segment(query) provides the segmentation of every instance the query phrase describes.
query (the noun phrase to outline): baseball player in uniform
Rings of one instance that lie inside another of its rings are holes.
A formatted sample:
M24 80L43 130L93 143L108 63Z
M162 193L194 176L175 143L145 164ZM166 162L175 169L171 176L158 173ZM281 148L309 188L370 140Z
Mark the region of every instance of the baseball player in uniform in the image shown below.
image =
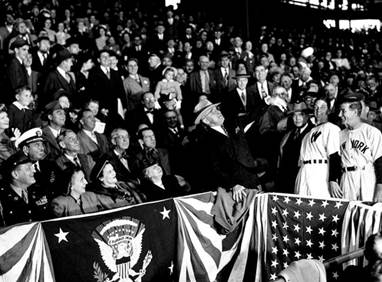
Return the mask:
M328 107L327 102L323 99L317 99L314 108L314 114L317 122L315 127L310 130L305 136L302 141L299 162L300 168L296 179L295 188L295 193L305 196L311 196L321 198L327 198L337 193L337 191L331 191L338 186L337 182L341 172L339 150L339 138L340 128L332 123L328 122Z
M343 194L343 198L350 200L377 201L381 198L382 186L382 134L378 129L362 121L361 118L362 105L361 103L362 95L354 93L343 96L341 103L339 115L346 128L340 132L340 150L342 170L342 175L340 185Z

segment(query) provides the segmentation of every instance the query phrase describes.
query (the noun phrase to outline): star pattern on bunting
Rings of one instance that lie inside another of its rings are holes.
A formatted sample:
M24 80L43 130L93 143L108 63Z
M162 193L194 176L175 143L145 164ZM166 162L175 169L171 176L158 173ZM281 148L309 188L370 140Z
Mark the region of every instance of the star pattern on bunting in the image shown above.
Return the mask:
M64 232L60 227L59 229L59 233L54 234L58 239L58 243L60 243L63 241L69 242L68 241L66 237L69 233L70 232Z
M169 214L171 210L167 210L165 206L163 206L163 211L160 212L161 215L162 213L162 220L166 219L166 218L170 219L170 218Z
M286 196L278 195L273 195L269 197L269 223L271 231L267 246L269 257L269 268L268 277L271 281L277 279L277 275L280 271L288 266L291 262L303 259L316 259L322 262L326 259L334 257L340 254L340 235L343 213L346 207L344 203L340 201L326 200L298 197L291 195Z

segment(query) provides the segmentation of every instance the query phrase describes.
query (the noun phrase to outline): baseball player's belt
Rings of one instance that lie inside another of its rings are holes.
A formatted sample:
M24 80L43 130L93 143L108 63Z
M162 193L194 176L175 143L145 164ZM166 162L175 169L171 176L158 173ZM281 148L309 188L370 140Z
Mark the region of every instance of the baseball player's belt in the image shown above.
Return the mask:
M303 161L303 164L327 164L328 162L328 160L324 159L315 159L311 160L307 160Z
M356 166L352 166L350 167L342 167L342 171L345 172L349 172L359 170L364 170L365 168L365 166L361 167Z

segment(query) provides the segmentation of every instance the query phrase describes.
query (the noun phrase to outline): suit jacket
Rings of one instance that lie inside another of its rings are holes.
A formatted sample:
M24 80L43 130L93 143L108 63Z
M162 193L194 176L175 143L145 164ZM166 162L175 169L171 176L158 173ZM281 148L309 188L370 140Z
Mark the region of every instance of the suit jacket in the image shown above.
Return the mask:
M248 144L242 131L229 130L229 137L223 134L206 126L201 125L198 138L200 159L197 167L200 178L207 184L204 185L210 185L209 189L215 189L218 187L229 189L238 184L242 185L247 188L255 188L259 185L254 158L251 154Z
M38 91L39 85L39 80L41 76L41 74L39 72L32 70L31 75L27 74L28 83L28 87L30 88L33 95L36 95Z
M24 65L15 57L13 57L8 66L7 72L9 81L10 82L11 90L14 92L17 88L28 85L28 78L27 71Z
M54 100L54 98L53 94L60 89L63 89L68 95L69 100L73 100L73 99L76 95L76 86L74 74L70 74L71 78L69 83L60 73L59 73L57 69L55 69L48 74L44 84L40 102L41 106L43 106L50 102Z
M4 46L4 43L7 38L10 34L10 33L6 26L1 26L0 29L0 50L7 49L7 46Z
M46 73L46 70L49 69L48 66L48 56L46 59L44 63L44 65L42 65L40 58L38 55L37 50L35 50L31 52L32 54L32 66L31 66L33 70L38 72L41 73Z
M139 78L140 82L138 84L137 80L133 79L132 77L128 76L124 79L123 84L125 92L125 103L127 106L127 110L130 111L134 109L139 105L141 104L141 98L142 94L150 91L150 80L147 78L140 75L139 74Z
M203 93L202 86L201 78L199 70L198 70L191 73L187 82L187 87L190 92L189 93L192 97L193 101L193 105L196 105L200 96L202 95L206 95L211 102L214 102L218 100L215 94L216 86L215 76L213 71L212 70L208 70L209 78L209 86L211 93L209 94Z
M165 52L165 50L167 47L168 36L165 33L162 40L160 39L159 38L158 33L156 33L152 35L152 38L149 43L150 45L150 47L149 47L152 52L162 54L162 56Z
M266 104L264 100L262 99L261 94L261 88L260 90L257 84L257 80L253 85L250 86L257 96L261 99L263 107L264 106L266 106ZM273 89L273 84L268 81L266 81L267 88L268 92L268 96L271 96Z
M224 100L224 96L229 92L234 90L236 86L236 82L234 78L236 74L236 73L233 69L229 69L228 80L227 78L227 83L226 85L225 80L222 72L220 67L217 67L215 71L216 89L216 95L220 102Z
M154 109L153 112L153 123L151 123L151 122L147 115L143 106L144 105L138 105L134 110L129 113L127 118L129 130L131 134L135 134L135 133L137 129L140 124L146 124L152 128L153 128L155 133L158 133L161 126L163 122L161 118L161 112L158 110Z
M77 133L78 140L79 139L81 150L81 154L85 154L90 156L93 160L95 162L104 154L106 154L109 150L109 144L107 139L105 135L95 132L96 137L98 144L97 144L82 130Z
M99 66L95 67L90 71L88 80L89 86L89 93L96 99L100 102L100 109L104 108L108 109L113 114L117 114L117 99L120 98L123 104L125 100L125 93L123 87L123 83L118 73L114 70L110 70L110 80L106 75Z
M243 129L251 122L255 121L257 124L263 111L264 105L263 101L260 98L254 91L253 88L246 87L246 104L245 107L239 95L237 88L228 93L222 104L222 109L223 113L226 118L228 123L235 125L239 125Z
M132 157L130 156L125 157L126 162L127 160L128 168L123 164L120 158L120 157L115 154L114 150L110 150L107 154L108 159L111 164L112 164L117 175L117 179L121 181L128 182L133 182L134 184L138 184L138 176L137 174L133 172L133 165L134 167L133 161L134 161Z
M61 149L57 141L52 132L48 126L44 126L42 129L43 136L46 141L46 145L47 153L48 154L47 158L54 161L55 160L61 155Z
M285 193L294 193L295 182L299 168L298 163L302 140L307 133L313 128L313 124L310 122L308 122L307 126L296 138L296 131L300 129L295 128L287 132L283 137L280 143L280 150L279 154L278 167L279 171L277 179L277 191Z
M57 217L63 217L91 213L99 211L104 209L99 199L98 195L92 192L88 191L80 195L80 203L77 203L72 196L68 195L68 196L61 195L53 199L51 203L51 207L53 214Z
M85 174L85 176L88 182L90 182L90 174L95 164L95 163L92 158L88 155L82 154L78 154L77 156L79 161L81 165L81 167ZM59 169L62 171L66 170L69 167L76 167L76 166L72 161L67 158L65 154L63 154L56 159L56 163Z

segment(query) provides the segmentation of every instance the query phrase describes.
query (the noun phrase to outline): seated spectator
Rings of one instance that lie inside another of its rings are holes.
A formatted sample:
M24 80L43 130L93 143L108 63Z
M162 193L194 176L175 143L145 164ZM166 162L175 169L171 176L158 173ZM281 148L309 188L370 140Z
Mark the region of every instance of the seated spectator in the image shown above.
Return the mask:
M86 191L86 187L89 182L86 180L84 172L78 167L68 167L62 174L60 178L60 186L66 190L63 194L53 199L51 203L51 208L53 213L55 217L60 217L84 214L95 212L99 211L104 209L100 200L100 198L95 193Z
M97 162L92 171L91 176L92 183L91 190L95 193L99 195L105 196L105 200L103 205L108 209L112 208L132 205L144 202L145 196L140 194L126 183L117 179L115 170L112 164L106 158L102 158Z
M95 117L92 111L88 109L84 109L79 116L82 128L77 134L80 144L81 149L81 153L88 155L92 158L94 162L97 162L101 156L109 151L109 144L107 139L105 135L95 132L96 122Z
M144 169L143 172L144 182L142 190L147 196L147 201L153 201L160 200L172 197L183 195L191 190L189 185L182 177L170 175L163 175L163 171L160 165L155 163Z
M8 110L9 124L10 128L18 129L22 133L32 128L33 118L32 120L33 113L29 106L33 100L33 97L29 88L25 87L21 87L16 90L15 97L16 100L10 105Z
M9 226L18 223L25 222L29 222L48 219L47 214L47 208L48 204L47 197L41 191L28 188L36 182L34 175L34 168L31 160L21 152L17 152L11 156L4 162L1 170L4 182L0 187L0 202L2 209L0 223L4 226Z
M155 163L158 163L162 168L165 174L167 175L171 174L171 167L170 167L168 151L163 148L157 148L156 141L156 137L153 130L150 128L142 128L138 133L138 141L142 147L141 151L136 154L134 164L134 168L137 173L143 171L143 168Z
M57 142L57 138L64 126L66 121L66 115L64 110L61 106L58 101L53 101L45 106L44 119L48 120L48 124L42 128L43 135L46 141L46 146L48 158L55 161L57 157L61 155L61 150Z
M7 109L4 104L0 104L0 164L7 159L13 154L16 152L14 146L13 142L10 139L6 133L6 131L9 127L9 119L7 113ZM18 138L20 134L21 133L17 130L13 131L13 132L16 138Z
M90 174L93 167L95 163L92 158L88 155L84 154L80 154L80 144L77 135L71 130L66 129L61 131L60 135L56 138L59 145L62 150L61 154L55 161L58 167L61 171L65 171L68 167L80 168L85 174L87 181L90 181Z
M132 171L133 163L133 159L131 155L129 155L128 151L130 144L130 137L127 130L121 128L117 128L112 131L111 136L111 143L114 149L109 151L107 155L110 162L113 166L116 172L116 178L122 181L129 182L133 185L137 186L140 184L136 174Z

